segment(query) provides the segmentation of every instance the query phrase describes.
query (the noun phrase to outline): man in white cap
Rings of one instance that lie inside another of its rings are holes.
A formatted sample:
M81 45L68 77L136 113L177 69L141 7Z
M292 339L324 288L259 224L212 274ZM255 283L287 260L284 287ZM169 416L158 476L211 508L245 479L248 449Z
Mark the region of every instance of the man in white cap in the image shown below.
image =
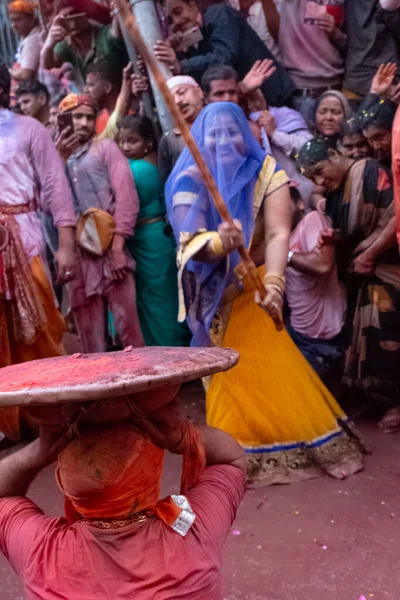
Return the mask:
M195 80L189 76L175 76L168 80L167 84L186 122L191 126L194 122L204 106L204 99L202 90ZM164 186L176 162L185 146L180 130L176 128L171 131L165 133L160 140L158 161L160 178Z

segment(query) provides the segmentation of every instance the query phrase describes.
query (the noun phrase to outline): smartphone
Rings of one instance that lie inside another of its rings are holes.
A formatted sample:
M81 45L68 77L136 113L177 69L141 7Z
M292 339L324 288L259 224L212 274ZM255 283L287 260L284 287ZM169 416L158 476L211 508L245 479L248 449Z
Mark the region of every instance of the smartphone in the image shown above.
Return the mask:
M200 28L196 26L182 33L181 39L179 43L175 49L178 52L183 52L192 46L199 43L203 40L203 35Z
M60 133L68 127L72 128L71 129L70 133L72 134L74 129L73 128L73 117L71 113L64 113L58 115L57 118L58 129Z
M87 17L85 13L76 13L78 14L68 15L64 16L60 24L65 28L68 33L71 33L75 31L80 31L86 27L88 23Z

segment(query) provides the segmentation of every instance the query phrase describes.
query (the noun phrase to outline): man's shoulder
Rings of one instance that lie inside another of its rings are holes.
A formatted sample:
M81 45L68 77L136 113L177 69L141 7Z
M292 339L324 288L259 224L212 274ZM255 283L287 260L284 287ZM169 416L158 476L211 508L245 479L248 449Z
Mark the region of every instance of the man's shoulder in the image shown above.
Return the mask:
M48 131L38 120L28 116L18 114L14 114L14 123L26 133L33 133L40 136L50 136Z
M239 13L234 9L230 6L222 3L219 3L214 5L207 8L204 14L204 18L205 24L220 20L231 20L240 17Z
M99 137L94 139L91 145L91 149L94 151L98 151L104 153L113 152L117 151L119 153L121 152L119 147L117 143L114 139L109 138L105 138Z

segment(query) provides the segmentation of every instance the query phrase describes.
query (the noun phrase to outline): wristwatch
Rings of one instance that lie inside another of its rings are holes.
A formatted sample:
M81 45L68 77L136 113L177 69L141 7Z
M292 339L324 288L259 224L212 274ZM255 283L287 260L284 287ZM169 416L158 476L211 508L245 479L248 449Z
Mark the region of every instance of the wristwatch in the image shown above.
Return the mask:
M295 252L290 250L288 253L287 260L287 266L290 266L291 264L292 257L294 253Z

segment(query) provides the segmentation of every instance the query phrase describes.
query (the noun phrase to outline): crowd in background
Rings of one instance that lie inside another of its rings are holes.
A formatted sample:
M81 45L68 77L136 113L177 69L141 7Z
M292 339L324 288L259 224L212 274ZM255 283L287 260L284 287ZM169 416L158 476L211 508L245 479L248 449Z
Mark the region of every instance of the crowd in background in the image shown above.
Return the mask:
M400 267L396 234L392 164L398 152L393 129L400 91L397 84L400 64L399 2L386 0L244 0L200 5L194 0L170 0L156 7L166 36L154 45L154 54L173 74L167 84L189 127L193 125L208 105L221 102L237 104L259 149L273 158L288 177L292 204L292 229L287 260L284 314L287 330L301 352L332 391L344 394L337 383L343 379L354 403L373 399L373 404L388 409L380 424L384 432L400 429L399 389L400 323ZM91 352L131 345L183 345L203 343L190 315L178 322L179 303L184 295L187 309L189 291L178 286L176 256L184 254L183 230L175 227L164 197L176 197L176 165L186 145L178 128L159 136L152 114L145 116L142 98L150 88L143 60L131 65L114 4L74 0L40 0L40 16L30 0L16 0L8 5L10 21L19 42L14 64L10 66L12 112L31 117L48 130L53 144L44 151L38 140L42 132L30 123L21 126L21 136L35 136L40 221L45 247L44 264L51 274L60 306L79 335L84 351ZM55 275L59 249L57 210L53 210L48 182L50 153L62 161L73 206L70 226L77 224L78 260L66 267L63 278ZM0 86L6 92L8 74L3 70ZM11 350L5 365L20 360ZM190 186L178 195L194 193Z

